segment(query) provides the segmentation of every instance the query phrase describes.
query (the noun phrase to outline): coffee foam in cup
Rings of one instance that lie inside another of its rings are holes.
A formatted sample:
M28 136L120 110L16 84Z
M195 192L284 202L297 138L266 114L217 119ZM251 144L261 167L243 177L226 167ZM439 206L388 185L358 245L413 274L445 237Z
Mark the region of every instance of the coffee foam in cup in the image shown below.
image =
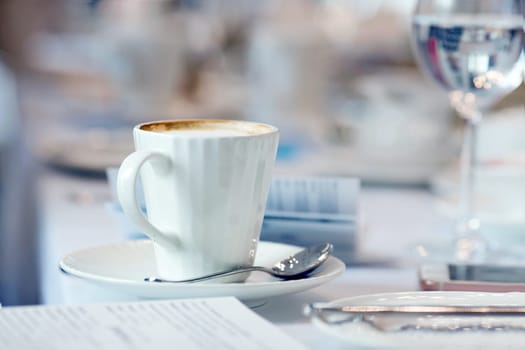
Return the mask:
M140 130L155 132L175 134L183 133L184 135L200 137L213 136L231 137L236 136L245 136L269 133L276 130L268 125L257 123L244 121L224 120L175 120L173 121L165 121L148 123L140 126Z

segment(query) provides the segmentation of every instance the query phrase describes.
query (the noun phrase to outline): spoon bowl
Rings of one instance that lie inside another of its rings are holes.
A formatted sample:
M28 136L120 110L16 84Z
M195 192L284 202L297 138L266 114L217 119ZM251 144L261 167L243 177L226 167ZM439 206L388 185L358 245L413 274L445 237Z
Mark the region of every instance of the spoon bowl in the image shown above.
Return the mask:
M333 245L329 243L325 243L319 245L311 246L303 249L294 254L283 259L275 263L271 268L260 266L239 266L232 269L211 274L195 278L182 280L167 280L155 277L146 277L143 281L150 282L181 283L191 283L212 280L210 279L220 278L246 272L259 271L267 273L275 277L287 280L295 279L299 279L304 277L312 272L324 263L329 257L333 250Z

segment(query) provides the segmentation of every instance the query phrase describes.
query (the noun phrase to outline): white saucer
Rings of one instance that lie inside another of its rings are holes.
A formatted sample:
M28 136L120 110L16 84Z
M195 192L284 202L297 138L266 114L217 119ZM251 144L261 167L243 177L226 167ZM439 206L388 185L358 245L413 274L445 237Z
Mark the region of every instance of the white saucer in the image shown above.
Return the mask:
M274 296L303 291L320 285L332 280L342 273L345 269L344 263L335 257L331 257L308 277L297 280L283 281L272 277L264 273L253 273L244 283L183 283L177 284L144 282L144 277L157 275L151 240L138 240L84 249L65 256L60 262L60 268L66 273L124 294L145 298L184 298L233 296L245 301L263 299ZM300 250L300 247L270 242L260 242L255 263L256 265L271 266L277 261Z
M425 330L418 329L381 331L374 328L368 323L357 320L338 324L330 324L313 315L312 322L322 330L355 346L368 348L431 349L456 348L465 349L494 349L523 349L523 331L510 331L496 328L503 325L524 327L523 321L525 317L484 315L478 316L444 315L440 316L423 314L418 316L391 315L375 322L381 325L413 325L426 326ZM334 307L366 305L439 305L462 306L525 306L525 293L494 293L472 292L402 292L400 293L387 293L344 298L321 305L328 307ZM491 330L455 330L455 326L468 325L481 325L495 327Z

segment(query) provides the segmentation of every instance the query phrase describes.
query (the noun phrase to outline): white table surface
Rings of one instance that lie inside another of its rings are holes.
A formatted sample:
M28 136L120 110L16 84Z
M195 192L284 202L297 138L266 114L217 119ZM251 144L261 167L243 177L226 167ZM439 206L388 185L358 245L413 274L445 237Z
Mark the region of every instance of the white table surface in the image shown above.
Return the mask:
M40 179L39 183L42 232L40 246L42 300L43 304L59 304L105 302L125 299L120 295L114 295L79 279L62 274L57 267L60 258L70 252L90 246L121 241L125 239L117 219L106 210L104 204L110 197L109 187L103 179L92 179L72 176L47 170ZM363 224L359 237L359 250L366 255L379 258L386 257L407 257L409 245L419 241L445 234L450 224L449 220L439 215L434 206L433 198L427 190L420 188L365 187L360 196L360 209ZM305 304L317 301L328 301L350 296L375 293L401 291L413 291L418 289L416 264L403 264L402 267L368 266L348 267L344 274L332 282L308 291L269 299L266 304L255 309L256 312L311 348L337 348L343 345L317 330L301 313Z

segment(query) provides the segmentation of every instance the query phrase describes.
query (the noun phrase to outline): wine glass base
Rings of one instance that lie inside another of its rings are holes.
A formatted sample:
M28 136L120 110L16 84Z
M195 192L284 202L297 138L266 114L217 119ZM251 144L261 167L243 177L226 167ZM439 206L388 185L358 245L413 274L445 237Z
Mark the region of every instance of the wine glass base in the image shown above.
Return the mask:
M433 262L463 264L496 264L501 265L505 264L520 265L524 264L523 256L525 256L525 249L495 247L482 240L471 239L467 238L456 239L426 242L422 242L417 244L411 248L412 252L420 262Z

